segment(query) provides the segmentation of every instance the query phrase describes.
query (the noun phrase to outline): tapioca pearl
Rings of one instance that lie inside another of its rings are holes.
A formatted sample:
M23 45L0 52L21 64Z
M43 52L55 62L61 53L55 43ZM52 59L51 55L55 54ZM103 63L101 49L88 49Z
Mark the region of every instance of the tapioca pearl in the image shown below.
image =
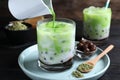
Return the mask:
M46 60L45 56L44 59L45 60Z
M102 37L102 35L99 36Z
M42 50L40 53L43 54Z
M65 43L67 41L63 40L62 43Z
M45 54L48 54L47 50L46 52L45 50Z
M63 51L65 50L61 50L61 53L65 52Z
M63 63L63 60L59 61L62 63Z
M99 35L97 32L96 35Z
M50 60L53 60L55 58L51 57L50 56Z
M91 28L89 31L92 32Z
M103 29L102 32L105 32Z
M57 54L58 53L54 53L55 57Z
M95 32L98 32L97 28L96 30L95 28Z

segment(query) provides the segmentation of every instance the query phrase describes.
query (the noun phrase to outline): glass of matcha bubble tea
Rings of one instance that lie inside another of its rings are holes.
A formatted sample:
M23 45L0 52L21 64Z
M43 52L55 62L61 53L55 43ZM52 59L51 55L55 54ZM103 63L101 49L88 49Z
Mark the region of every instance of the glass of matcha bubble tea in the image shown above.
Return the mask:
M109 36L110 29L111 17L111 13L112 13L110 8L101 7L103 8L97 7L92 7L94 6L86 8L83 10L83 15L84 15L83 19L84 17L83 23L84 21L84 26L83 30L84 38L88 39L89 40L98 41L102 41L103 39L103 41L107 39Z
M37 28L37 39L39 55L39 59L40 67L44 68L42 69L57 71L57 70L61 71L59 70L64 70L70 68L72 65L72 59L74 54L75 40L75 22L69 19L59 18L61 19L56 19L54 23L52 20L53 19L46 19L42 21L38 21Z

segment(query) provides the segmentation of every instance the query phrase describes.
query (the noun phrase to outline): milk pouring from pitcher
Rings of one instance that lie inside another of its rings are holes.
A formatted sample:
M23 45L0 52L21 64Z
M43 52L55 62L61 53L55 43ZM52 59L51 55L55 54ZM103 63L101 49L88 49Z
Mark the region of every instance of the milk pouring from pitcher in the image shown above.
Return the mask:
M52 0L9 0L8 2L8 6L11 13L16 19L20 20L24 19L31 18L39 16L47 15L48 14L52 14L50 11L50 9L54 8L52 6Z

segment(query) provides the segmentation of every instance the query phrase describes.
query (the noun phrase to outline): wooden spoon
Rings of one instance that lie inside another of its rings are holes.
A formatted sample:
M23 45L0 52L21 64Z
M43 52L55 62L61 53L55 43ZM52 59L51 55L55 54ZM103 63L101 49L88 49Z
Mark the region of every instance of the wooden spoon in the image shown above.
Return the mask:
M93 59L79 65L77 69L81 72L82 72L86 73L91 71L99 60L100 59L111 50L113 50L111 49L115 46L113 45L109 45L103 52Z

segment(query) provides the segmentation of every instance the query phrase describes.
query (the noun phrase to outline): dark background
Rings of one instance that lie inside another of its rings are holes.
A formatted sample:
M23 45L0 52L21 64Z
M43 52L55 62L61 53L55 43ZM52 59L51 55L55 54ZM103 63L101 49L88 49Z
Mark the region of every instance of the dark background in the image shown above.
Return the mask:
M82 17L82 13L83 9L87 7L92 5L93 6L103 7L105 4L107 0L53 0L53 6L55 10L57 17L64 17L71 18L80 19L81 21ZM8 0L0 0L0 19L0 23L5 21L3 20L1 20L1 19L5 18L14 19L12 15L10 13L8 9ZM112 14L112 19L120 19L120 0L111 0L110 6L112 10L113 16Z
M4 35L2 31L2 27L4 27L9 21L16 20L11 14L9 11L8 6L8 0L0 0L0 80L30 80L23 72L18 65L18 57L21 52L26 48L31 45L35 43L31 43L30 45L18 46L10 46L6 44L4 44L5 40L3 39L5 35ZM115 46L115 48L107 55L109 55L111 60L111 64L108 70L105 75L104 75L98 80L119 80L120 78L120 57L119 59L120 53L120 30L120 0L111 0L111 2L110 6L112 10L112 16L111 31L110 36L108 42L108 44L104 46L99 47L103 49L110 44L114 44ZM95 6L99 6L101 7L105 5L105 2L108 0L53 0L53 6L55 10L57 17L61 17L70 18L75 20L77 24L77 40L79 40L79 36L81 35L79 31L82 26L82 13L83 9L92 5Z

